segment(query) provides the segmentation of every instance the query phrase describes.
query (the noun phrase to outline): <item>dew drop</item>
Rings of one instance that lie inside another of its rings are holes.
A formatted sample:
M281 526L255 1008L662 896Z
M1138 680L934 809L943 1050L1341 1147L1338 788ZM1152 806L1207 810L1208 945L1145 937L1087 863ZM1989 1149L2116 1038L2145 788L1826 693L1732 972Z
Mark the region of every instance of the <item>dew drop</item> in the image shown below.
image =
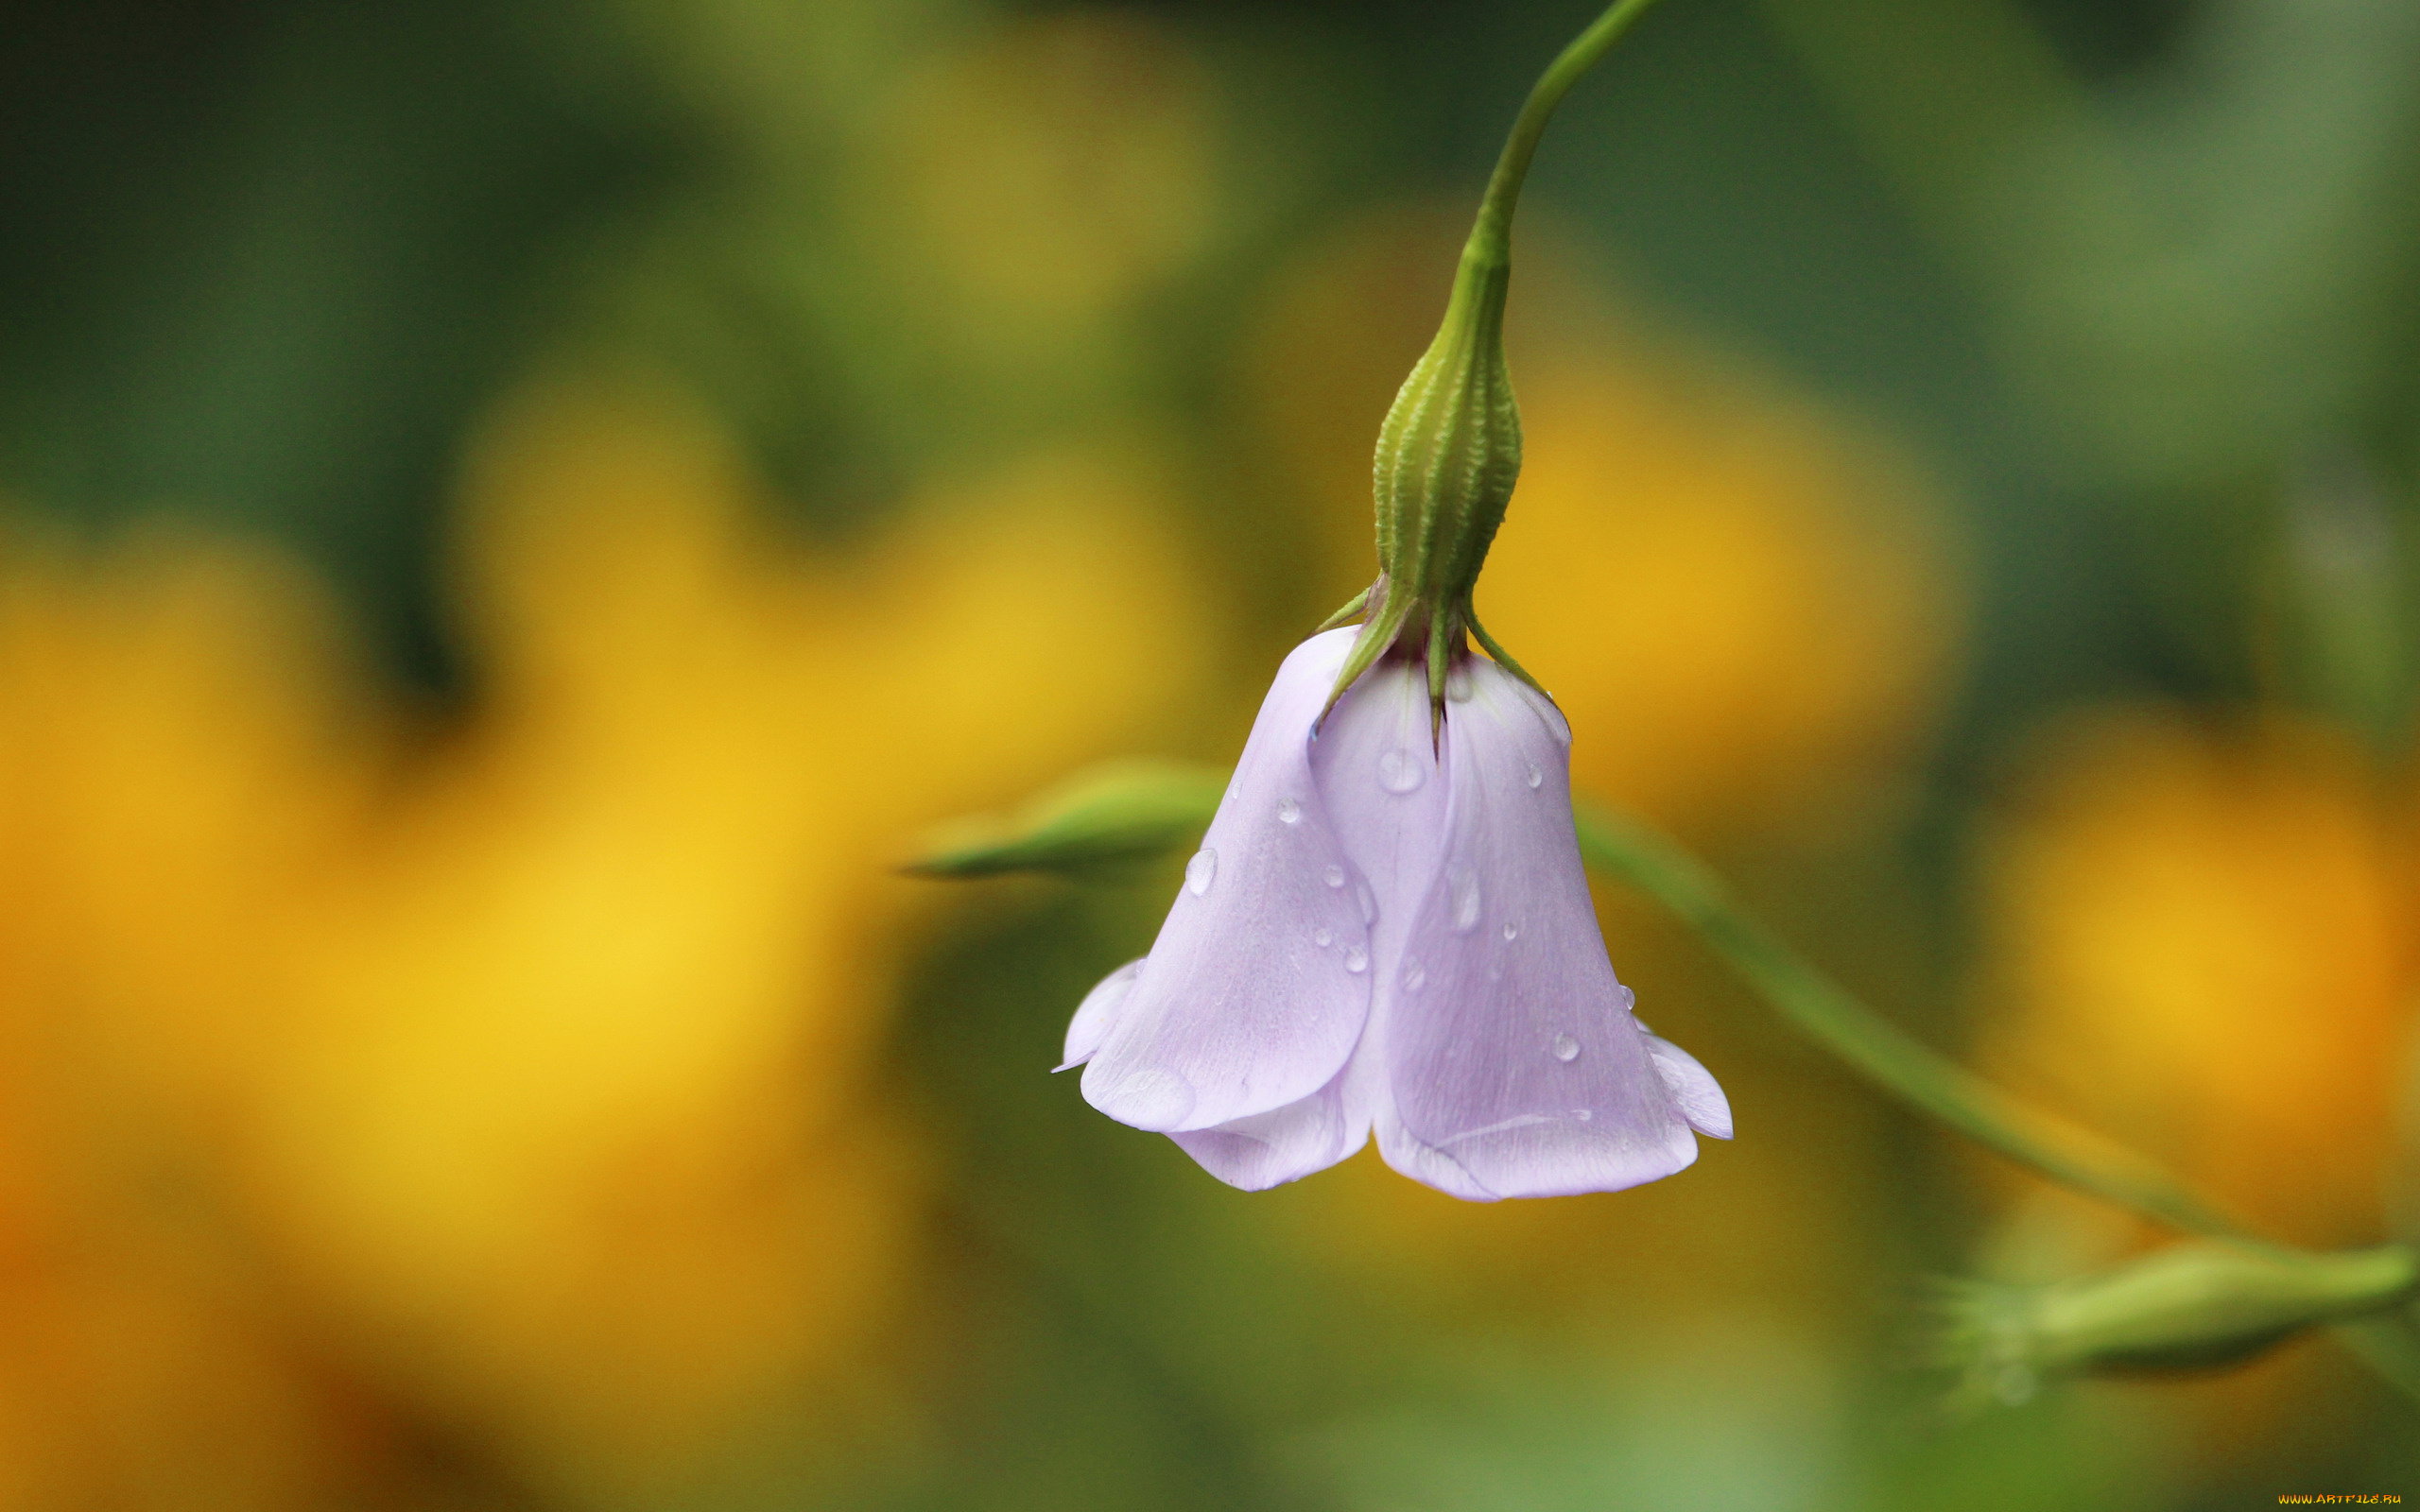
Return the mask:
M1403 971L1403 986L1408 992L1418 992L1425 986L1426 979L1425 968L1418 960L1408 960Z
M1367 970L1368 958L1365 951L1358 946L1347 947L1343 963L1347 971L1357 974Z
M1467 934L1476 929L1480 919L1482 902L1479 881L1475 870L1466 867L1456 867L1448 874L1453 905L1452 927L1457 934Z
M1313 930L1313 940L1318 947L1324 949L1333 943L1334 936L1331 930L1323 926Z
M1185 886L1190 893L1198 897L1206 895L1214 882L1218 864L1215 850L1205 847L1195 854L1188 862L1185 868Z
M1364 924L1374 923L1377 918L1378 907L1374 893L1366 880L1356 880L1356 898Z
M1323 879L1326 885L1331 888L1341 888L1345 881L1345 871L1341 866L1331 864L1324 870Z
M1409 752L1398 747L1382 752L1377 763L1377 774L1380 784L1389 792L1400 795L1411 793L1425 782L1426 773L1423 764Z
M1573 1109L1572 1115L1575 1121L1582 1123L1590 1122L1593 1118L1593 1110L1586 1108Z
M1581 1052L1581 1047L1577 1040L1567 1035L1556 1034L1551 1042L1551 1053L1558 1061L1567 1063L1576 1059Z
M1294 799L1288 798L1281 799L1277 807L1277 816L1282 824L1290 825L1298 824L1302 816L1301 806Z
M1519 936L1520 928L1518 922L1507 920L1501 927L1500 933L1503 939L1508 943L1513 940Z
M1526 784L1533 790L1541 787L1544 780L1543 770L1533 762L1528 765L1526 773Z

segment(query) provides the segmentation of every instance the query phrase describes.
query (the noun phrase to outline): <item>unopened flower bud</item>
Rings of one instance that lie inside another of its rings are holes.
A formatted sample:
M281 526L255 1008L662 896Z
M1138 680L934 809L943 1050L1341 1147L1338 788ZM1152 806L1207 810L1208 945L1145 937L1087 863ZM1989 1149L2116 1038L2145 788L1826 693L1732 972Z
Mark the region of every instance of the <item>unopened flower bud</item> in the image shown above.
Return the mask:
M1178 850L1208 824L1226 782L1223 773L1176 763L1125 762L1093 767L1034 800L1025 811L1009 818L967 821L938 833L907 869L923 875L964 878L1020 871L1082 873L1146 862Z
M2391 1306L2420 1283L2420 1262L2403 1246L2322 1254L2217 1241L2186 1242L2100 1274L2032 1287L1976 1282L1952 1283L1941 1302L1946 1319L1939 1336L1940 1363L1963 1369L1969 1395L2021 1402L2046 1376L2100 1371L2175 1369L2221 1365L2256 1354L2306 1328Z
M1401 614L1425 638L1436 625L1455 646L1481 565L1504 515L1521 468L1521 422L1504 355L1502 333L1510 269L1500 248L1475 243L1464 251L1444 318L1430 346L1403 384L1379 433L1374 472L1382 587L1374 594L1373 616Z

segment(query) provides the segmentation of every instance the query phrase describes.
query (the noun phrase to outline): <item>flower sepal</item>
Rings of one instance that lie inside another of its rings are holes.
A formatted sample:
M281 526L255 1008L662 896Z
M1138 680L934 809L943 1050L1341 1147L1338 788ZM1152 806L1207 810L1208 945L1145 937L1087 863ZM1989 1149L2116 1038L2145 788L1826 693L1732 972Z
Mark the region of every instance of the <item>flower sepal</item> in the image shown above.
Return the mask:
M1503 244L1482 225L1465 248L1444 318L1431 344L1404 382L1381 427L1373 466L1380 573L1373 586L1329 620L1330 627L1361 615L1363 627L1330 695L1330 707L1383 656L1394 649L1426 669L1433 736L1443 716L1445 679L1473 636L1523 681L1536 685L1478 625L1471 601L1483 562L1511 500L1522 462L1521 420L1504 355L1502 331L1510 265Z

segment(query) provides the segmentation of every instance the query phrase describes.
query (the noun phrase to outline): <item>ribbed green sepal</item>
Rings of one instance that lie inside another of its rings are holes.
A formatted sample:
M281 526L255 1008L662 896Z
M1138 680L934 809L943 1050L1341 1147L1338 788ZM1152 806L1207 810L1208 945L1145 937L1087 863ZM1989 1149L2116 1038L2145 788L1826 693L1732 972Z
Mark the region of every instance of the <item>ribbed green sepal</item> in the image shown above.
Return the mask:
M1445 317L1437 336L1400 389L1377 438L1374 476L1381 565L1392 590L1415 595L1426 620L1447 617L1467 600L1513 490L1521 467L1522 438L1518 409L1504 354L1502 334L1510 268L1503 259L1476 247L1465 251Z
M1476 581L1519 477L1522 445L1519 413L1503 351L1502 328L1510 269L1499 249L1479 248L1475 241L1463 258L1441 330L1402 387L1380 430L1373 471L1381 576L1367 594L1367 630L1342 670L1335 694L1340 696L1381 654L1397 647L1427 662L1433 709L1442 713L1446 662L1464 647Z

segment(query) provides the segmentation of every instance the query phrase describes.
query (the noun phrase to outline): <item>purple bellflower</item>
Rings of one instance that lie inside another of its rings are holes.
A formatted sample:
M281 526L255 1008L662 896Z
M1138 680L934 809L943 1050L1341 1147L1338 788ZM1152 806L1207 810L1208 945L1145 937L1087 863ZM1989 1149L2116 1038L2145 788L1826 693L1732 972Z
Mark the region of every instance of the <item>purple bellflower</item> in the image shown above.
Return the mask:
M1375 1133L1383 1159L1401 1173L1461 1198L1479 1200L1617 1190L1672 1175L1695 1160L1695 1132L1728 1139L1732 1122L1722 1091L1697 1060L1639 1024L1609 962L1578 855L1569 794L1567 724L1547 698L1491 661L1464 654L1445 678L1443 725L1434 725L1422 667L1393 656L1371 665L1321 718L1357 632L1344 627L1307 640L1282 664L1218 811L1149 956L1115 971L1085 998L1067 1031L1066 1066L1082 1065L1085 1098L1119 1122L1168 1134L1215 1177L1250 1191L1288 1182L1344 1160Z
M1281 666L1214 818L1150 955L1111 974L1075 1012L1064 1053L1092 1105L1126 1124L1168 1134L1207 1170L1238 1188L1266 1189L1337 1163L1375 1135L1383 1158L1414 1179L1472 1201L1616 1190L1672 1175L1695 1160L1695 1133L1730 1137L1725 1096L1699 1062L1640 1026L1608 960L1581 865L1568 786L1569 730L1557 708L1477 621L1473 593L1520 472L1523 438L1502 344L1513 207L1540 134L1557 101L1645 9L1650 0L1618 0L1551 64L1522 109L1467 239L1439 333L1405 382L1381 428L1375 454L1377 578L1331 621Z

